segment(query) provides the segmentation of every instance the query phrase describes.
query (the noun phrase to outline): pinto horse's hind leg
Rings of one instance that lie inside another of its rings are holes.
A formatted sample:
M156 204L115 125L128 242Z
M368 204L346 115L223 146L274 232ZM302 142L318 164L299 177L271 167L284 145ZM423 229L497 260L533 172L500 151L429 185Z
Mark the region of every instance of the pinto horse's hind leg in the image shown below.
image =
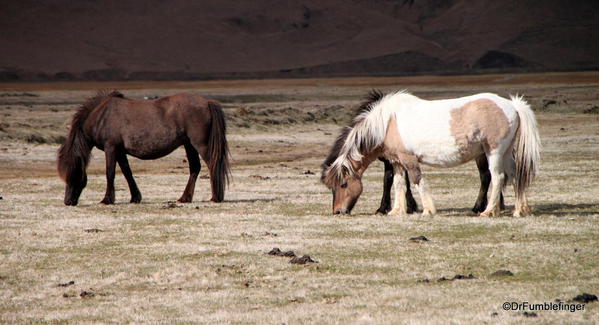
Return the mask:
M190 144L185 144L185 149L187 157L189 164L189 169L190 173L188 181L185 189L181 197L176 202L183 203L188 203L192 202L193 197L195 188L196 181L201 169L201 164L197 150Z
M490 199L485 210L479 215L483 217L500 216L500 206L499 206L501 191L503 187L506 176L504 170L504 165L503 158L500 153L496 152L488 155L489 168L491 175L491 194Z
M476 158L476 163L478 168L481 185L480 187L478 196L473 208L472 209L473 212L478 213L484 211L487 205L487 197L488 191L491 181L491 171L490 173L486 155L483 154ZM500 209L503 210L505 209L504 198L502 192L500 195Z
M142 199L142 196L134 179L127 158L126 153L123 152L119 152L117 161L126 180L128 184L130 190L131 198L130 203L140 203Z
M107 186L105 195L104 199L99 203L103 204L114 204L115 198L115 194L114 183L117 153L116 148L112 147L105 147L106 170L106 174Z

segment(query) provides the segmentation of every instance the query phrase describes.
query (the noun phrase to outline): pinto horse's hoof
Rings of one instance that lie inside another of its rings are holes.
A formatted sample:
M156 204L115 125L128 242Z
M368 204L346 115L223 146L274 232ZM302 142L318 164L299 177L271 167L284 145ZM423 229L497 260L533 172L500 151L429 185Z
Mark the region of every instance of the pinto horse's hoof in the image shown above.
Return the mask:
M480 217L500 217L500 212L498 211L485 211L481 213L480 212Z
M407 216L407 213L405 211L401 211L398 209L392 209L388 214L388 215L393 216L403 217Z
M422 212L422 217L432 217L435 213L437 211L433 211L426 209Z

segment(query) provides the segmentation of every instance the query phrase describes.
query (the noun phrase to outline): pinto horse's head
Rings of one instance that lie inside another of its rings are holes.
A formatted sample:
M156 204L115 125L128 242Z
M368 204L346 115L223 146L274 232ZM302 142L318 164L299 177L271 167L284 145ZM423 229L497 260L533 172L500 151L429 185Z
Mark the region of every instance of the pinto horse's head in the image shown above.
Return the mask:
M360 175L350 172L347 168L334 166L332 167L323 165L323 171L321 177L321 181L332 191L333 197L333 214L349 214L357 202L362 192L363 188ZM338 167L342 170L337 170Z

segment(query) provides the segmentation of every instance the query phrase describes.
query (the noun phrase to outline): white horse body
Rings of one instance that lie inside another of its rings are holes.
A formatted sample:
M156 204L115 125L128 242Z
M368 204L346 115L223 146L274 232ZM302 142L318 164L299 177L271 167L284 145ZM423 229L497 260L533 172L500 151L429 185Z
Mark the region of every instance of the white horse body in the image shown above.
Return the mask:
M488 206L481 216L499 215L499 197L505 181L513 180L517 200L514 215L519 216L529 213L525 193L537 171L540 143L535 117L528 104L519 97L513 97L509 100L489 92L460 98L428 101L404 92L397 92L383 97L369 104L368 109L356 117L338 157L329 168L337 180L343 179L346 172L351 177L358 177L372 160L371 156L363 163L364 155L373 155L380 149L388 160L393 161L397 176L407 170L411 180L418 190L423 202L424 214L433 214L437 211L421 177L420 163L441 167L450 167L462 164L484 154L488 159L492 190ZM395 177L395 200L392 214L404 214L406 210L404 197L405 189L403 177Z
M507 119L511 130L509 139L512 139L519 122L517 112L510 101L494 94L485 93L453 99L437 100L430 101L420 99L411 95L399 94L392 96L387 100L382 100L380 105L387 106L382 110L389 109L394 114L398 132L407 150L417 156L420 162L435 167L453 167L467 162L484 153L482 144L468 157L461 157L459 145L450 132L451 111L459 108L470 102L480 99L489 99L501 108Z

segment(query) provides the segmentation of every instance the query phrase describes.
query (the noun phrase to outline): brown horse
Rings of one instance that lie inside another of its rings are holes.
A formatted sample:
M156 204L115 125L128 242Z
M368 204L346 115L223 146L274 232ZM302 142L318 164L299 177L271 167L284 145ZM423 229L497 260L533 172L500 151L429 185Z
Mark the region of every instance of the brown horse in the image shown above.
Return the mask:
M139 203L142 197L134 179L127 158L127 154L142 159L156 159L167 155L183 144L189 164L190 175L185 189L178 202L191 202L194 194L195 183L201 168L199 156L203 158L209 168L213 202L221 202L224 198L225 187L228 183L230 174L228 145L226 138L226 126L224 113L219 103L193 94L178 94L153 100L141 101L127 99L118 91L111 92L99 92L83 104L74 115L68 137L59 149L57 162L59 175L66 183L64 202L67 205L76 205L79 197L87 182L86 170L92 149L96 147L105 152L107 187L105 197L100 203L113 204L115 200L114 180L116 163L118 163L128 183L131 195L130 203Z

